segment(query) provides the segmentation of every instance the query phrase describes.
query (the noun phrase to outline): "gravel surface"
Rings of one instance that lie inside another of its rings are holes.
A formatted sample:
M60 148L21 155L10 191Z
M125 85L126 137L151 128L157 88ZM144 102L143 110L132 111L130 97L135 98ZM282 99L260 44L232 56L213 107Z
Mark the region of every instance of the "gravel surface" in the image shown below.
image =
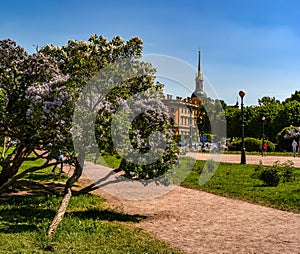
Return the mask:
M218 196L201 191L184 188L179 186L159 196L145 200L141 193L140 200L127 200L111 194L110 189L107 193L103 187L98 189L94 192L100 195L106 199L113 209L130 214L135 214L144 215L148 217L137 225L142 228L186 253L300 253L300 214L282 211L241 201ZM288 159L293 160L296 166L300 168L300 158L286 157L273 157L249 156L247 158L247 163L258 163L262 159L264 164L271 165L277 160L283 162ZM240 163L240 155L223 155L221 161ZM92 165L89 170L85 171L101 171L104 167ZM207 158L208 154L200 154L201 158L198 155L198 159L203 159ZM81 181L86 183L90 180L84 176ZM190 153L187 155L195 157L195 154ZM117 184L115 187L120 188ZM105 184L101 187L109 185ZM136 194L136 198L140 194Z

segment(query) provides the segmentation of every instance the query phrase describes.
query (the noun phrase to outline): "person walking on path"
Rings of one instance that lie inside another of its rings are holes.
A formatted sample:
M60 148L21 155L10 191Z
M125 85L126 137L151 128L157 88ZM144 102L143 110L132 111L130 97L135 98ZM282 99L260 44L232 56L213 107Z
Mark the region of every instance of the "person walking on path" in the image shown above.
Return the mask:
M298 143L297 143L294 139L292 143L293 157L296 157Z
M266 156L267 147L267 143L264 141L263 140L262 149L262 157Z
M58 152L55 157L56 161L56 163L53 168L52 171L53 172L55 172L55 170L59 163L61 165L60 172L60 173L64 173L63 168L63 157L61 151L58 151Z

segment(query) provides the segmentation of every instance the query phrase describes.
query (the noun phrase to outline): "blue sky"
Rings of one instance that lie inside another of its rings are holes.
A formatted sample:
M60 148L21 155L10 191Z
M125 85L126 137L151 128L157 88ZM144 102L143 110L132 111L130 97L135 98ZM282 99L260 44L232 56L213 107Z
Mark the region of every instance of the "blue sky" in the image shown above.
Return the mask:
M244 101L246 105L256 105L259 97L268 96L283 100L299 89L300 75L300 1L294 0L245 0L167 1L158 0L146 1L112 1L88 0L84 1L70 0L37 1L7 0L0 0L0 39L10 38L15 40L29 52L34 52L34 45L42 46L49 43L56 45L65 45L69 39L85 40L92 34L102 35L110 39L117 34L126 39L135 36L141 37L144 43L144 54L161 54L177 58L196 67L197 63L197 49L201 47L202 63L202 68L205 78L209 81L219 98L230 104L235 104L240 89L245 90L246 94ZM169 83L166 89L171 93L177 93Z

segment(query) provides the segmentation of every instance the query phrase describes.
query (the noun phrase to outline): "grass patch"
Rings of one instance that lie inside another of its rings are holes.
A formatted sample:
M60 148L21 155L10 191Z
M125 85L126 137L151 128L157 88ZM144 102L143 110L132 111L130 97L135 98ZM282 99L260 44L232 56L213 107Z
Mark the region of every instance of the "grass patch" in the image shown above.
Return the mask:
M58 165L55 172L53 174L52 169L54 167L48 167L38 171L32 172L29 173L22 177L22 179L25 179L35 181L39 181L46 182L53 181L66 182L69 177L65 174L61 173L59 173L60 169ZM38 166L42 164L42 159L39 159L33 162L24 162L21 167L19 172L21 172L30 167L34 166ZM68 173L69 169L70 171L70 166L68 165L64 165L64 172Z
M133 225L143 219L141 216L134 216L116 212L109 210L101 197L94 195L84 195L72 197L68 210L55 235L51 240L46 238L46 231L60 203L61 198L53 195L33 196L20 196L1 198L0 203L0 253L50 253L46 250L55 249L55 253L164 253L182 253L171 248L165 243L156 239L151 235Z
M77 196L73 196L71 200L64 218L60 224L55 235L51 240L46 237L46 232L60 204L62 197L50 194L38 195L32 195L34 193L41 193L29 190L31 195L18 196L6 196L0 197L0 253L49 253L50 250L54 253L175 253L183 253L177 250L172 249L169 245L162 241L157 240L154 236L133 225L144 219L143 216L136 215L134 216L113 211L107 208L108 206L101 197L89 194ZM69 178L64 174L59 174L57 169L55 175L52 171L52 166L42 170L33 172L26 175L21 179L39 182L64 182ZM30 167L42 165L43 160L39 160L26 162L21 166L19 173ZM105 155L104 157L110 167L118 166L118 160L109 155ZM15 192L19 189L27 189L23 186L16 185ZM65 164L64 171L68 172L69 166Z
M90 161L94 162L94 163L106 166L111 168L116 169L120 166L121 160L121 158L116 155L112 155L108 153L105 153L101 154L98 158L94 157L97 155L93 154L88 154L86 157L87 160Z
M203 185L199 184L199 178L206 161L197 161L193 170L184 181L181 185L185 187L202 190L219 195L225 196L263 205L269 206L280 209L289 211L300 212L300 201L299 197L300 191L300 185L299 181L300 177L300 173L295 168L295 180L291 182L285 182L287 183L280 182L277 187L266 187L261 180L253 178L252 175L254 174L256 165L248 165L228 163L220 163L211 179Z
M60 169L60 165L56 168L56 172L54 174L52 171L53 165L52 167L48 167L37 171L28 173L24 176L21 178L23 179L35 181L41 181L46 182L53 181L66 182L68 178L69 177L65 174L61 174L59 173ZM32 167L35 167L43 165L45 161L45 159L37 159L33 161L24 161L19 169L18 174ZM67 174L70 169L70 165L65 164L64 166L64 170ZM8 153L12 152L14 148L15 147L9 147L8 149ZM33 153L29 155L29 158L33 158L37 156ZM0 151L4 148L0 147ZM0 167L1 171L2 167Z

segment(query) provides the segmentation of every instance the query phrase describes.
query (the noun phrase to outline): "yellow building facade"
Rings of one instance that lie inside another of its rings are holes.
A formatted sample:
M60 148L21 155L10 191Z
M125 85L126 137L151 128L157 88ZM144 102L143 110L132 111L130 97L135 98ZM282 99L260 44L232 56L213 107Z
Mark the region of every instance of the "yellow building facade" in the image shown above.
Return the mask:
M171 116L171 122L173 127L173 131L177 134L186 139L187 137L191 141L200 142L200 136L197 123L199 123L199 107L202 103L200 99L207 98L207 96L203 89L203 81L204 83L203 75L201 71L200 54L200 49L198 52L198 72L195 79L195 90L190 97L184 98L178 96L174 99L172 95L166 94L164 102L168 108Z

